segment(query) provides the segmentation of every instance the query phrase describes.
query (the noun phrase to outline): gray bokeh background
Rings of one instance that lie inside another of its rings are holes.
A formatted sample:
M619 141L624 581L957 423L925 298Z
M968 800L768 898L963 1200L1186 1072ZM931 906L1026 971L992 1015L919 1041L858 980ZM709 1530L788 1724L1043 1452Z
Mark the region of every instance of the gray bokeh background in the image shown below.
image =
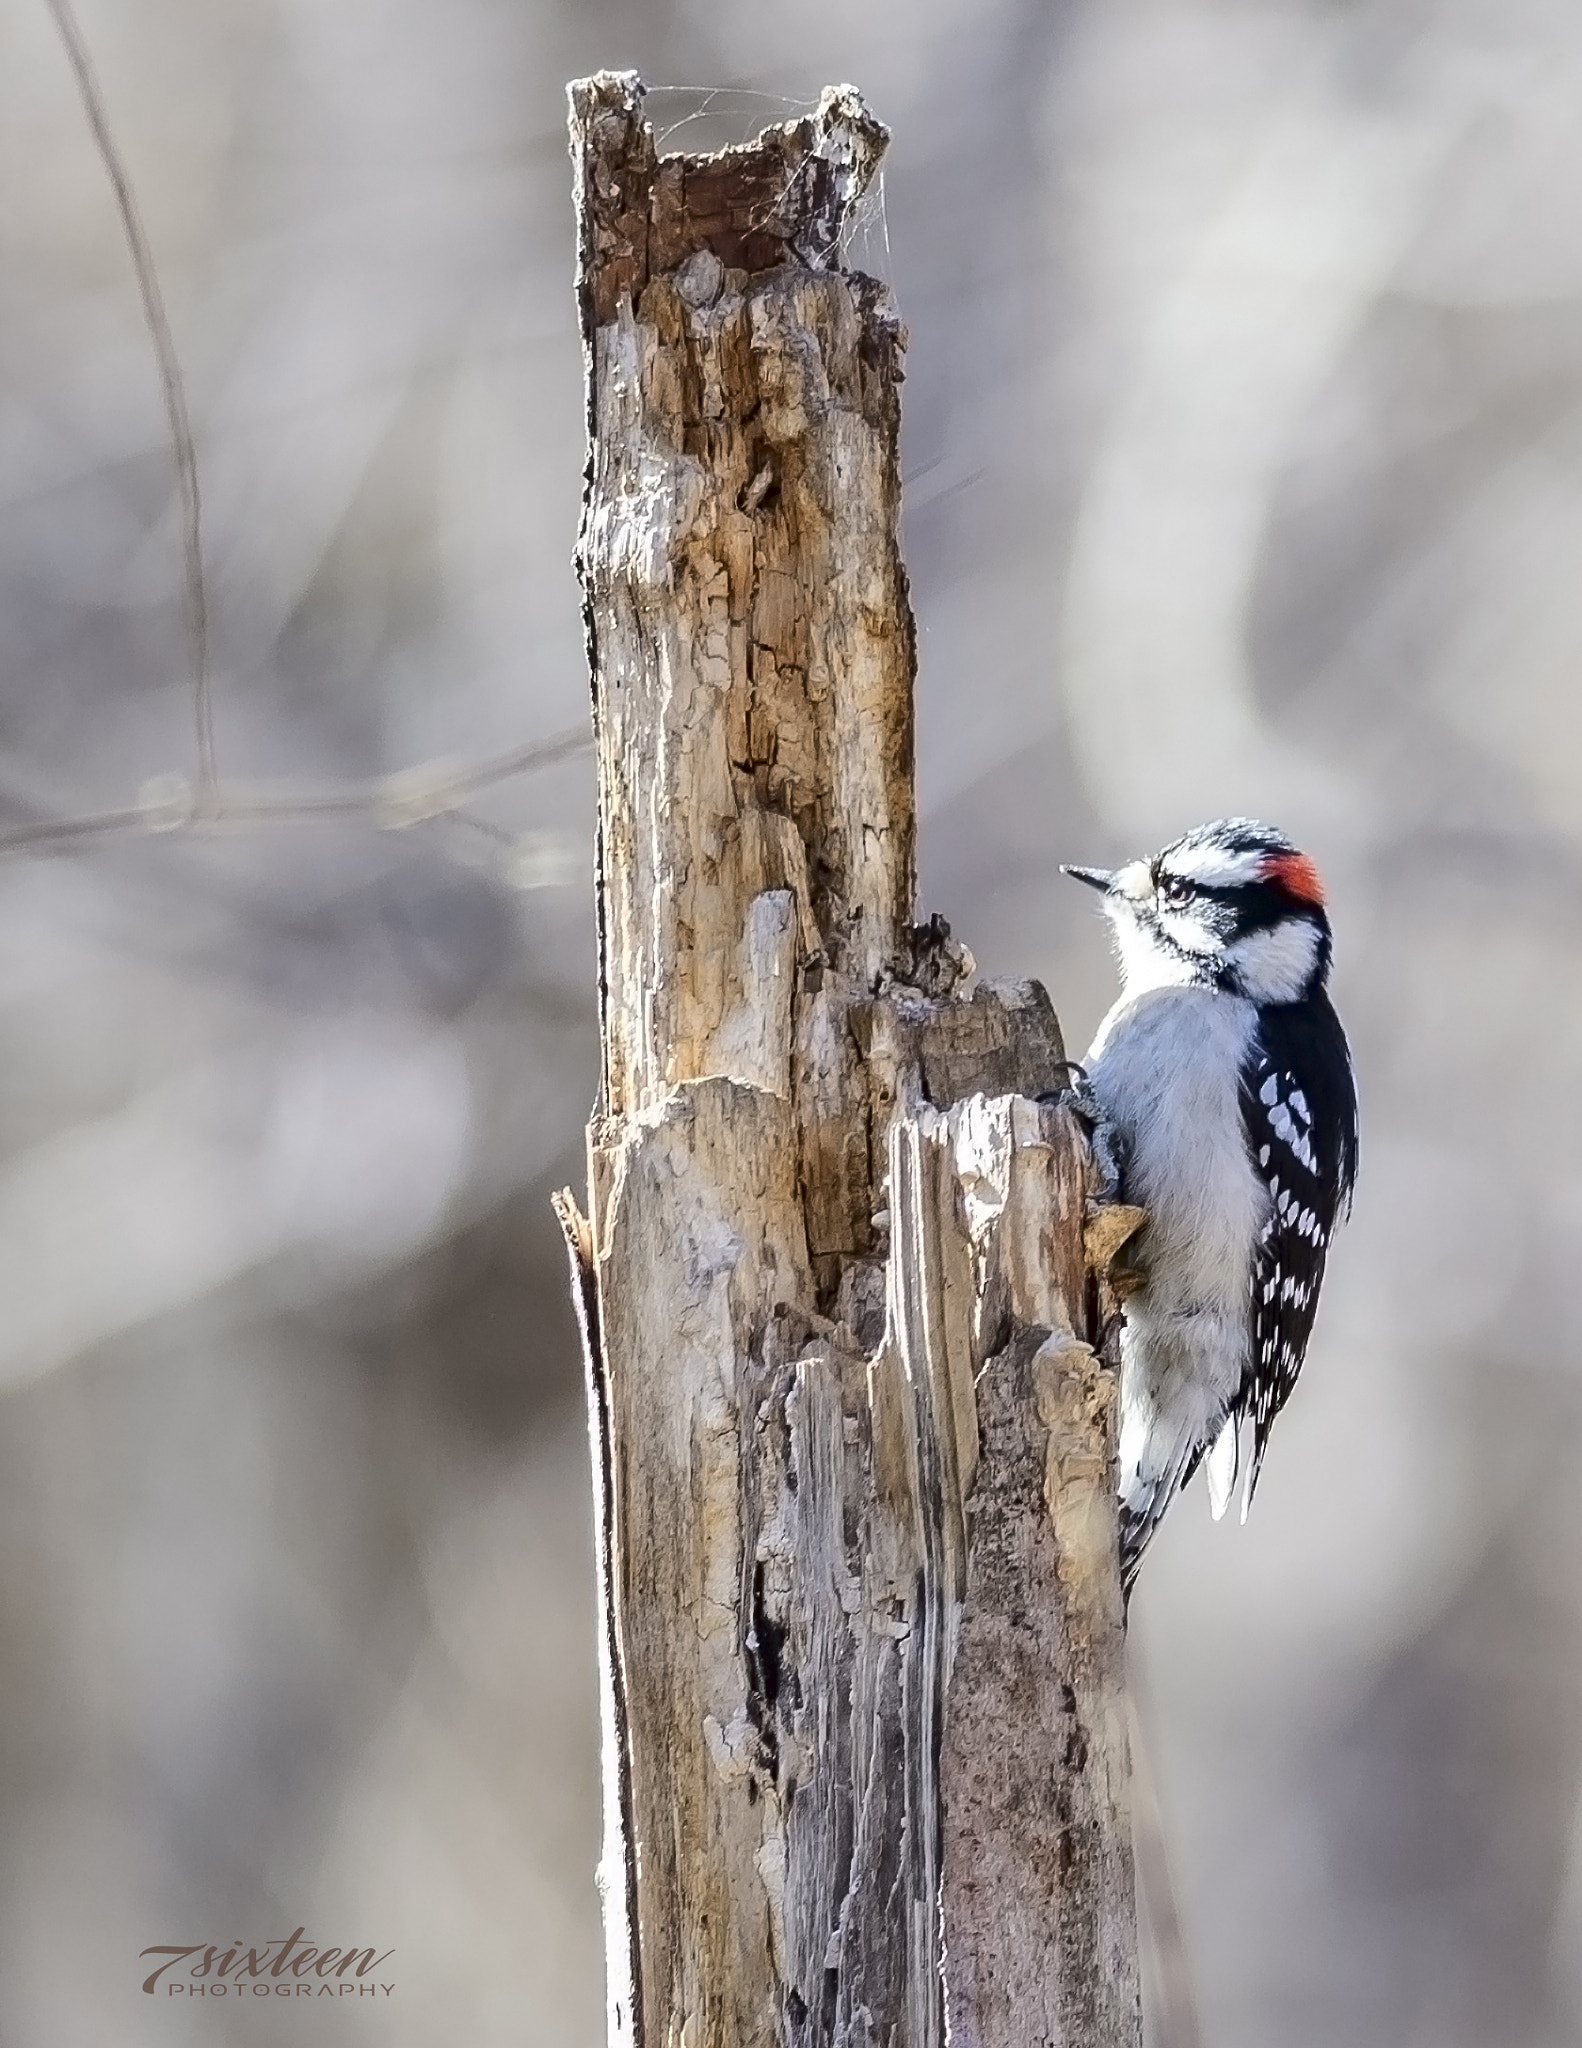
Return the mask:
M1064 0L731 0L82 0L81 17L149 227L185 368L205 494L222 771L309 788L507 748L574 723L586 692L571 553L582 451L562 82L601 65L802 98L851 77L896 131L884 188L854 255L891 278L909 326L906 540L921 630L922 908L944 911L989 971L1041 974L1080 1049L1112 986L1100 929L1056 863L1137 852L1226 809L1269 815L1314 851L1329 880L1365 1114L1361 1191L1250 1527L1211 1526L1199 1487L1159 1539L1134 1609L1145 1709L1205 2038L1217 2048L1553 2048L1582 2039L1582 1402L1574 1302L1582 1229L1576 1020L1582 983L1582 13L1564 0ZM0 2037L19 2044L361 2039L592 2048L601 2027L591 1583L578 1372L546 1190L574 1176L594 1072L586 759L499 787L468 826L283 825L204 841L134 833L0 866ZM190 761L178 523L157 381L115 212L43 0L0 3L0 820L119 804ZM394 1948L394 1994L377 2013L181 2006L137 1990L145 1944L278 1937L304 1921L315 1941ZM652 101L678 145L740 138L779 103L685 90Z

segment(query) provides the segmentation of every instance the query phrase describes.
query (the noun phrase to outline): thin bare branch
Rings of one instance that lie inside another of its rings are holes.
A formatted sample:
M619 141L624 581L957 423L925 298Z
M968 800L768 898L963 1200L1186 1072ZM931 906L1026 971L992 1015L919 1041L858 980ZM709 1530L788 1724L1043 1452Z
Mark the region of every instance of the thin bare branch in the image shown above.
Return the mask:
M540 740L531 742L474 766L460 768L453 780L458 794L472 794L523 773L546 767L591 749L593 739L586 723Z
M195 449L186 403L184 382L152 252L123 159L114 138L96 71L68 0L47 0L75 76L83 107L118 206L162 386L181 503L189 638L190 642L199 807L209 809L218 795L208 654L208 610L201 535L201 507Z
M126 831L149 829L149 813L139 808L114 810L62 819L44 817L0 828L0 851L17 850Z
M460 810L465 799L506 780L588 750L592 738L585 727L574 728L474 765L429 764L385 778L381 782L340 791L273 794L220 784L217 771L208 658L208 607L202 545L200 488L184 382L151 248L124 161L114 138L98 76L69 0L47 0L77 83L85 114L116 199L161 380L182 511L197 767L197 789L184 806L178 793L165 801L72 817L38 817L0 828L0 853L130 830L183 830L195 825L264 823L311 817L361 820L388 830L440 816L459 816L482 831L493 829Z
M51 816L44 812L0 828L0 854L122 832L170 832L205 827L243 827L312 819L364 823L386 831L447 817L505 844L515 844L517 835L464 809L467 799L502 782L592 750L592 735L584 726L541 739L475 765L431 763L399 771L377 781L327 790L295 791L212 783L206 800L183 796L181 778L172 778L171 789L138 805L73 816Z

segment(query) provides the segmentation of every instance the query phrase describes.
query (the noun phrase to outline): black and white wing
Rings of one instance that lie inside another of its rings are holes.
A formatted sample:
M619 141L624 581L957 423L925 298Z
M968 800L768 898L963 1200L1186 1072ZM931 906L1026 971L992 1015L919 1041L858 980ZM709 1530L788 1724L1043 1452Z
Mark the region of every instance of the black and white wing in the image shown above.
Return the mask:
M1263 1011L1241 1080L1241 1101L1250 1154L1269 1191L1272 1207L1255 1252L1252 1282L1250 1361L1239 1405L1240 1417L1252 1416L1254 1436L1241 1514L1249 1509L1272 1426L1295 1386L1312 1330L1327 1254L1343 1205L1349 1208L1356 1167L1357 1105L1349 1052L1341 1025L1324 991L1304 1003Z

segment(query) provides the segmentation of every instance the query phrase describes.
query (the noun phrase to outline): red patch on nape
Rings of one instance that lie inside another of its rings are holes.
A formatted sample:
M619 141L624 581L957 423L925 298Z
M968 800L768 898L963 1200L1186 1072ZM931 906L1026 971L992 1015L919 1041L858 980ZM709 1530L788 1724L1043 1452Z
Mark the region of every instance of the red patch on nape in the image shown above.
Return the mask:
M1302 902L1321 907L1325 901L1323 887L1315 865L1307 855L1295 852L1271 855L1261 870L1263 878L1278 883L1290 897Z

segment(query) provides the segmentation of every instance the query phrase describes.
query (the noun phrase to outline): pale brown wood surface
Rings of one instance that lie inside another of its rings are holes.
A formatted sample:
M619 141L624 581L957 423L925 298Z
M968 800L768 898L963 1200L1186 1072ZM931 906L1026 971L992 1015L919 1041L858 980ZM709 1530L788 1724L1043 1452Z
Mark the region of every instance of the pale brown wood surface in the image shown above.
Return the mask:
M1066 1070L1054 1011L1036 983L963 988L972 963L940 925L913 928L912 623L897 540L899 391L906 338L885 287L841 267L841 231L877 168L888 137L850 87L827 92L816 114L714 158L659 158L634 76L603 73L570 89L590 441L581 546L598 762L602 1091L589 1132L589 1218L561 1197L587 1351L600 1543L611 2041L637 2048L733 2048L778 2043L1134 2048L1139 2036L1121 1606L1113 1502L1112 1376L1095 1347L1113 1304L1101 1274L1128 1225L1093 1213L1085 1134L1057 1095Z

